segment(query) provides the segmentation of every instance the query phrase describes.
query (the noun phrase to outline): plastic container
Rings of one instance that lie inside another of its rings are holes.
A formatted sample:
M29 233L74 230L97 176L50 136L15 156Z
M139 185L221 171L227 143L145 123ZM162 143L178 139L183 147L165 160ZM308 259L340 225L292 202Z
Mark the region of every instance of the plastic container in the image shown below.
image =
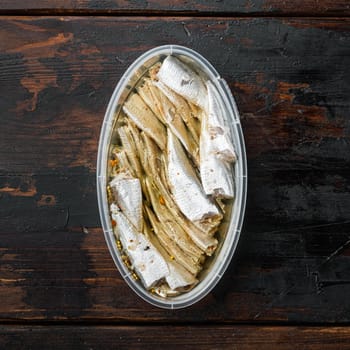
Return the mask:
M220 280L228 266L236 249L240 234L244 215L247 190L247 176L246 155L243 134L241 128L239 115L235 101L226 82L206 59L196 52L188 48L175 45L165 45L149 50L138 58L127 70L120 80L113 93L108 106L106 112L101 130L98 153L97 170L97 192L100 217L106 241L111 255L119 271L127 283L141 298L158 307L169 309L177 309L187 307L197 302L208 294ZM237 160L233 168L233 174L235 181L235 198L218 234L219 245L215 253L199 276L200 282L190 291L175 297L163 298L146 290L139 281L134 280L132 273L123 262L115 241L109 211L106 188L108 178L107 169L110 143L113 138L115 122L121 107L131 90L151 65L169 55L175 55L193 67L206 79L211 81L219 91L226 109L227 124L230 128L237 156Z

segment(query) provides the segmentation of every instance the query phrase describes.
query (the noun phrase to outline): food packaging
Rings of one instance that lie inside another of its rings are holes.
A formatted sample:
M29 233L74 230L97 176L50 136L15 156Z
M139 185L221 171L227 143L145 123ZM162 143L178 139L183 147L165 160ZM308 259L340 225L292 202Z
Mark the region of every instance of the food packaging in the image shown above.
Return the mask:
M121 78L112 95L106 111L100 134L97 165L97 194L100 217L105 239L111 255L122 277L135 293L146 301L158 307L169 309L177 309L187 307L199 301L211 291L219 281L228 267L236 249L241 231L244 215L247 191L247 171L245 145L237 107L228 85L220 76L213 66L203 57L192 49L176 45L165 45L151 49L136 59ZM136 278L134 272L126 265L113 233L113 226L109 211L107 187L109 179L108 170L108 162L115 133L116 120L124 102L137 83L149 68L168 55L172 55L187 63L197 71L204 80L210 80L219 93L224 106L226 123L230 131L237 158L232 168L235 186L235 196L230 206L226 209L224 219L216 236L219 242L218 247L213 255L206 262L203 269L198 276L199 282L194 288L187 292L173 297L162 297L145 289L141 282Z

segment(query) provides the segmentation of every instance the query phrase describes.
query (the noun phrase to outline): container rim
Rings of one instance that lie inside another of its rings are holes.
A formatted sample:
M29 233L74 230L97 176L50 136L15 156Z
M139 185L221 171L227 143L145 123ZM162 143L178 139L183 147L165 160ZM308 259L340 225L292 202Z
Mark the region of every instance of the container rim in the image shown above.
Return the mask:
M163 45L151 49L139 56L128 68L120 79L114 90L107 107L101 129L98 149L96 179L98 204L101 222L106 242L115 264L124 279L134 292L144 300L157 307L168 309L178 309L190 306L203 298L215 287L230 264L239 240L244 217L247 193L247 164L244 138L240 122L239 113L234 98L228 85L220 76L216 70L207 59L192 49L178 45ZM225 240L219 252L213 267L201 282L190 291L175 297L164 299L148 292L133 280L132 273L126 267L122 261L116 246L110 219L106 190L107 182L107 167L108 149L113 128L113 123L117 106L122 93L126 88L128 82L136 70L140 68L149 60L157 55L176 55L186 57L193 61L208 77L218 90L224 102L229 125L237 155L237 160L234 166L236 193Z

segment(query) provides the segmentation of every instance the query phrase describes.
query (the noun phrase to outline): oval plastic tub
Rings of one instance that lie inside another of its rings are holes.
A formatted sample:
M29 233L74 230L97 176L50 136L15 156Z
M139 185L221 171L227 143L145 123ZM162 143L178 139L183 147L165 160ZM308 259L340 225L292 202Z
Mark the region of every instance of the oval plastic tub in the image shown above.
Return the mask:
M112 257L121 275L134 292L146 301L158 307L169 309L177 309L187 307L199 301L211 291L219 281L229 265L237 246L242 226L245 208L247 189L247 171L245 145L238 112L235 101L226 82L206 59L196 52L188 48L175 45L165 45L149 50L138 58L127 70L118 83L113 93L107 108L101 130L98 152L97 169L97 194L100 217L105 239ZM195 68L200 75L214 84L221 96L226 112L226 122L230 129L237 156L237 160L233 167L233 174L235 182L235 197L227 216L224 221L217 236L219 243L217 250L198 277L200 282L192 290L174 297L163 298L146 290L140 282L134 279L132 271L123 263L120 252L117 248L110 217L107 197L108 165L109 148L115 131L114 126L119 112L129 93L147 70L154 64L168 55L174 55Z

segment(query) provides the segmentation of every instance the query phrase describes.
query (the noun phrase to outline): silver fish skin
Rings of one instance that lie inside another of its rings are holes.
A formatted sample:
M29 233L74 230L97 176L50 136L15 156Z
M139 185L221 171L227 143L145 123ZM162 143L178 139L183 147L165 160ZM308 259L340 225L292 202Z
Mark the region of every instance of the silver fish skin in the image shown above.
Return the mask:
M208 116L205 114L202 119L200 143L200 175L203 188L206 195L213 195L214 197L229 198L234 198L234 182L232 174L232 168L231 164L220 159L214 151L213 153L213 148L211 136L208 130Z
M133 268L141 280L146 289L150 289L155 283L169 275L169 269L167 263L151 242L143 234L138 232L125 216L118 208L118 207L112 204L111 209L112 219L116 221L116 225L115 229L124 249L127 253Z
M170 261L169 263L168 261L169 274L165 279L171 289L174 290L178 288L185 287L187 286L196 284L198 281L194 276L178 263L175 261Z
M175 201L182 212L188 219L194 222L197 221L201 221L210 218L221 217L218 209L213 202L211 202L204 192L193 167L188 159L182 146L174 134L168 129L168 141L167 145L168 163L168 167L167 165L169 185Z
M198 114L194 115L193 111L185 99L175 92L168 87L160 81L154 81L153 84L156 87L164 94L175 107L177 112L181 117L187 126L190 133L193 139L197 146L199 145L200 124L199 120L197 118Z
M160 109L160 105L158 95L158 91L151 80L146 78L143 82L140 87L136 88L138 93L144 101L150 108L156 117L164 124L166 123L165 119L163 118L163 114Z
M208 81L207 83L208 99L208 109L207 116L207 131L210 136L210 140L211 151L219 157L222 161L232 162L236 160L236 155L233 144L231 138L230 131L226 125L224 114L225 114L224 110L223 103L219 95L217 90L212 82Z
M199 75L195 72L188 66L178 59L173 56L168 56L163 62L161 66L157 75L159 80L177 93L182 96L186 99L205 110L207 105L207 94L206 87Z
M171 290L176 290L174 289L185 287L196 284L198 281L195 276L188 271L182 265L176 261L171 259L165 250L155 236L150 232L146 225L145 227L145 234L148 239L153 243L155 247L160 253L166 261L168 265L169 271L169 275L165 278L167 283Z
M175 107L164 93L159 90L158 94L159 98L161 114L162 114L166 124L170 129L177 137L188 152L197 165L199 165L199 158L198 145L194 141L191 135L187 129L182 118L177 112Z
M114 194L117 203L119 207L127 218L134 226L137 231L141 231L142 229L143 218L142 217L142 194L140 180L137 178L135 178L126 170L117 174L110 182L110 186Z

